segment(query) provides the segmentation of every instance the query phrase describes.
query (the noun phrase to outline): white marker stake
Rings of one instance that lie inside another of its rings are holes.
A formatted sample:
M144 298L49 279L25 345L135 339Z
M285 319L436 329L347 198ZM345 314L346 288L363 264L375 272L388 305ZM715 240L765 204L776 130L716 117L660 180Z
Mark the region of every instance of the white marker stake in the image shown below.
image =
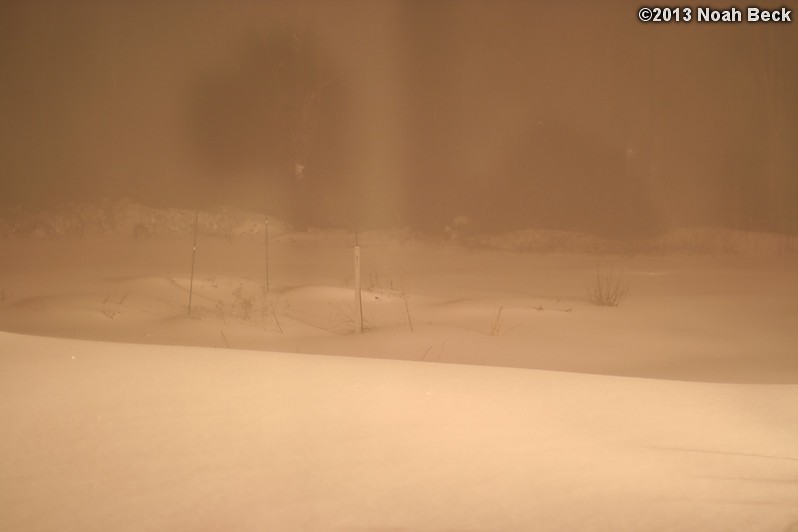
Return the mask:
M195 266L196 248L197 242L198 222L198 218L199 208L197 208L195 216L194 235L193 239L192 256L191 270L190 279L189 298L188 307L188 315L190 318L191 313L193 290L194 270Z
M355 278L355 307L357 326L357 333L363 333L363 321L362 304L361 293L360 270L360 248L357 244L354 248L354 260L355 270L354 274Z
M269 221L267 215L265 222L265 241L266 261L265 268L266 278L265 285L266 293L270 292L269 291Z

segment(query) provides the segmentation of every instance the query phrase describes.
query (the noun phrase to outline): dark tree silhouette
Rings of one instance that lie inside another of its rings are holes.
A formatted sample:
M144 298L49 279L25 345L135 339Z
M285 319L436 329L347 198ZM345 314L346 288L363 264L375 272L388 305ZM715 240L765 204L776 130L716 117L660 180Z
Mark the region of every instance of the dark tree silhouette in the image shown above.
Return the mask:
M336 73L322 57L319 46L309 33L290 28L277 28L250 39L240 56L223 68L209 74L199 81L190 100L188 121L190 142L204 171L206 182L204 188L215 201L226 188L244 188L250 193L267 196L267 209L305 223L309 214L303 213L302 205L309 203L307 195L317 193L325 187L309 185L309 181L330 178L327 173L319 171L320 163L332 148L330 144L339 114L331 113L327 107L341 107L340 74Z

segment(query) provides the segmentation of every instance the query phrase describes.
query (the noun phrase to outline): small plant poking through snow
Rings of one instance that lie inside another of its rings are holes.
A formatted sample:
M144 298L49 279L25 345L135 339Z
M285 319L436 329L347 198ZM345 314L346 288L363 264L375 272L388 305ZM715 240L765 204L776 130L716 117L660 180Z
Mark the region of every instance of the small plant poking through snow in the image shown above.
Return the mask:
M329 317L329 321L327 326L315 325L322 329L336 334L340 334L352 332L358 332L357 315L354 306L346 303L330 304L331 313ZM363 331L371 330L375 328L373 322L363 319Z
M259 290L251 286L247 287L242 281L231 291L232 299L222 297L216 300L214 307L215 312L226 326L234 320L256 325L268 331L278 331L284 334L284 329L278 317L278 301L272 299L266 290L265 285L261 285Z
M593 286L589 288L588 296L588 300L591 304L599 306L610 307L618 306L628 293L629 285L624 279L623 272L616 274L611 267L608 271L603 273L597 266L595 280Z
M232 293L235 298L235 307L240 310L244 321L250 321L252 313L255 307L255 300L250 294L244 294L242 286L238 286Z

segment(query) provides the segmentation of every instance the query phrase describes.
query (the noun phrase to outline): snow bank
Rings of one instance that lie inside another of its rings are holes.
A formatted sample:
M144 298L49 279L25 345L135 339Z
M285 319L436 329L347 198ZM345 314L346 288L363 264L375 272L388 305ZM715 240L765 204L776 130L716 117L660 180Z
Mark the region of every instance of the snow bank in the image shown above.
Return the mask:
M782 531L798 522L795 481L798 476L798 386L756 386L676 382L513 369L196 348L151 346L64 340L0 333L0 530L286 530L596 530Z
M520 252L598 254L694 255L789 254L798 254L798 236L713 228L690 227L673 229L660 236L628 240L615 240L573 231L541 230L532 229L509 232L498 235L483 235L470 240L480 248Z
M366 246L445 245L518 252L592 254L708 255L727 254L798 254L798 236L740 231L716 228L677 228L657 237L629 240L614 240L576 231L527 229L492 235L475 233L464 217L459 217L439 235L426 235L404 228L363 231L360 235L360 244ZM80 237L130 235L137 237L187 235L193 233L196 211L171 208L153 208L126 200L106 201L96 203L67 202L48 210L35 213L12 210L0 218L0 237ZM263 235L267 225L264 215L227 206L220 206L199 211L199 235L232 238L245 235ZM297 245L352 246L355 237L349 230L335 229L295 231L284 221L270 218L270 236L278 240Z
M35 213L9 212L0 223L0 232L3 236L76 237L105 236L122 234L138 237L191 234L194 229L196 211L183 209L150 207L125 200L94 203L66 202L52 209ZM198 231L201 235L231 238L243 235L265 234L266 222L265 215L225 206L199 211ZM288 225L279 220L269 219L270 230L275 236L289 230Z

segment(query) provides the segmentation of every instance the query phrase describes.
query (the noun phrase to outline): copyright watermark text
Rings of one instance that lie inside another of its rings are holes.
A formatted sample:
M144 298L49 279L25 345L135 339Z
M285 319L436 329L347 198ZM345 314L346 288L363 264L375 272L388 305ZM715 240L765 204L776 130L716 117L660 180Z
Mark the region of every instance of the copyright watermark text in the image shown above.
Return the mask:
M645 23L733 23L792 23L792 11L786 8L781 8L773 10L762 9L757 7L749 7L742 9L732 7L724 10L707 7L641 7L638 11L638 19Z

